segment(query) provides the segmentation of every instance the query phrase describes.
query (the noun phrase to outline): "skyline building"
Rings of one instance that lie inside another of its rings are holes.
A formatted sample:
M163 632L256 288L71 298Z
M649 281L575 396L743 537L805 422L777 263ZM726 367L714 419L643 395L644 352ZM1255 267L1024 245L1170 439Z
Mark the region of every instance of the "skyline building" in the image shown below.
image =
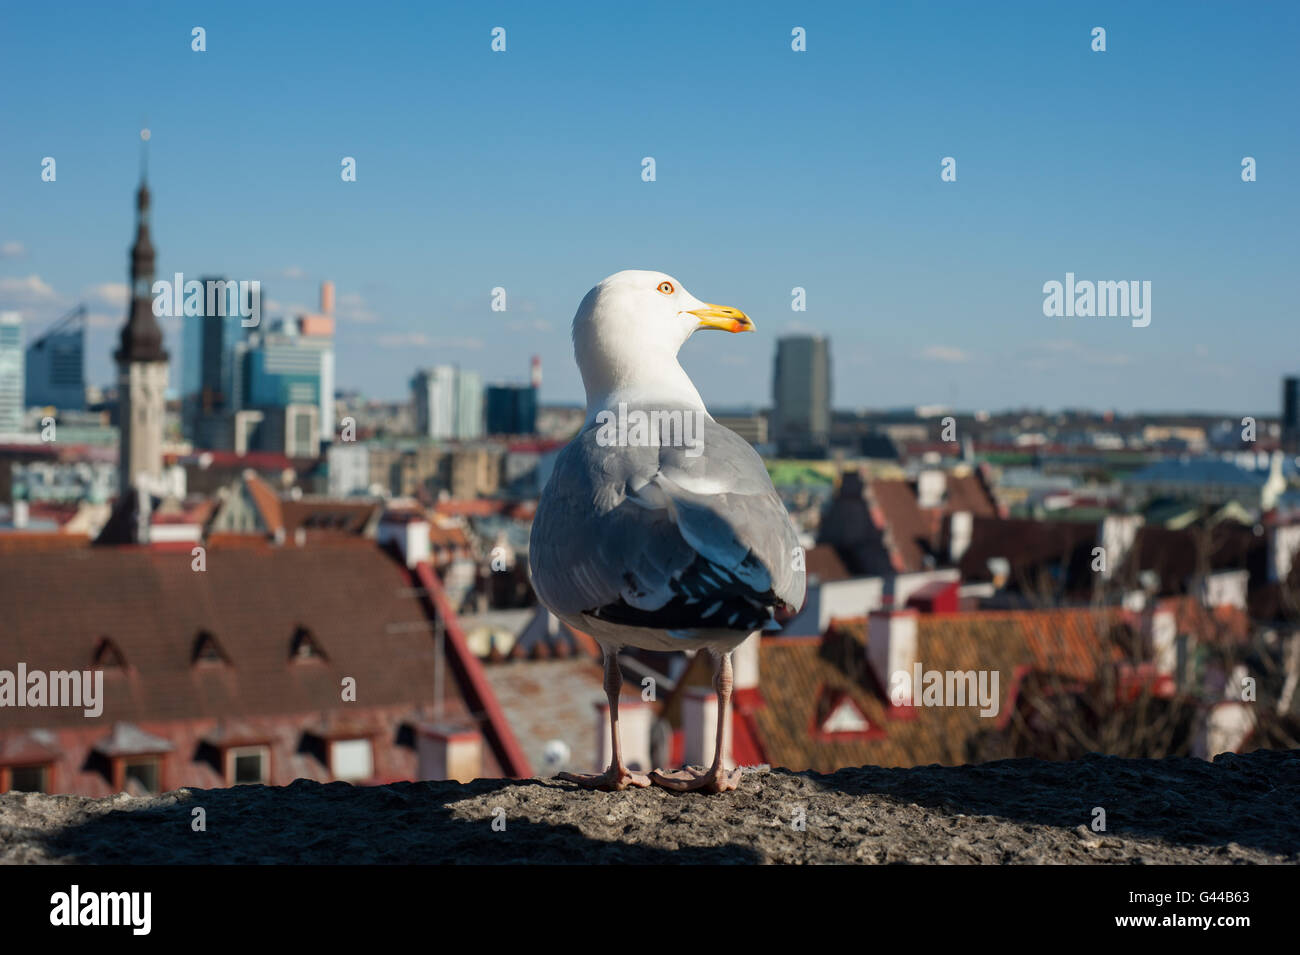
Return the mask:
M21 316L16 312L0 313L0 434L17 433L22 429L24 414L24 390L25 356L23 348L23 332Z
M59 412L85 410L84 346L86 327L86 307L79 305L52 325L26 348L25 403L27 407L54 406Z
M206 277L201 280L204 289L216 289L210 298L205 294L204 312L201 316L185 318L183 322L182 363L182 428L184 435L196 448L229 450L233 446L229 422L237 406L235 387L238 346L243 341L245 331L238 301L230 301L237 295L238 285L227 281L224 277Z
M822 456L829 443L831 416L831 388L829 354L829 340L823 336L801 335L783 337L778 340L774 366L771 439L777 442L779 453L784 456Z
M485 401L486 432L493 435L530 435L536 432L537 390L533 386L507 385L493 385L486 388Z
M483 436L484 426L484 388L481 374L475 371L469 371L457 368L457 393L455 413L455 438L461 440L473 440Z
M1281 438L1284 449L1294 453L1300 450L1300 377L1294 376L1283 377L1282 411L1281 416Z
M334 425L334 381L333 320L325 316L307 315L271 323L267 329L252 329L243 340L236 343L232 390L236 397L236 411L259 411L281 417L290 406L312 405L316 410L313 426L319 443L332 440Z
M484 392L481 375L477 372L464 370L450 364L417 370L410 382L415 412L417 434L439 440L471 440L482 436L484 424Z

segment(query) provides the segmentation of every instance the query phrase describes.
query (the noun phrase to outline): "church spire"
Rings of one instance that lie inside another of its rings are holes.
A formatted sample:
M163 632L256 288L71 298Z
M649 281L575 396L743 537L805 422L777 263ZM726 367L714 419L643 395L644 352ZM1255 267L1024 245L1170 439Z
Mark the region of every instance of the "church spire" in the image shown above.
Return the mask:
M137 215L136 238L130 254L130 268L132 297L126 323L122 329L119 348L114 356L119 365L141 362L168 361L168 356L163 347L163 335L152 310L152 289L155 271L155 252L150 235L150 212L151 196L147 183L147 145L142 148L141 181L136 195ZM141 139L146 145L150 132L146 129L141 131Z

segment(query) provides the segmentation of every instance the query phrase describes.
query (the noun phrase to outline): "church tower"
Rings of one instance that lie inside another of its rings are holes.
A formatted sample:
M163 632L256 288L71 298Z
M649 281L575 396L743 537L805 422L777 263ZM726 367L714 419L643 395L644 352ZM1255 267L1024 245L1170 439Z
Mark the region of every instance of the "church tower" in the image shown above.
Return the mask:
M163 468L162 450L166 391L168 383L168 355L163 346L163 334L152 309L152 288L154 280L155 253L150 236L150 193L143 175L137 194L137 228L135 241L130 253L131 299L126 323L121 332L119 346L114 355L118 368L120 500L124 500L137 488L148 489L160 484Z

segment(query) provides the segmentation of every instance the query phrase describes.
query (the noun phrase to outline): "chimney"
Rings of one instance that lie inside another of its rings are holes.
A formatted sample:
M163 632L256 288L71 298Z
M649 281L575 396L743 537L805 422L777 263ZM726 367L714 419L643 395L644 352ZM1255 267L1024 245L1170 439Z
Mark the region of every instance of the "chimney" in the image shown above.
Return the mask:
M636 698L620 698L619 707L620 740L624 765L632 771L648 772L655 767L651 757L651 732L654 715L652 707ZM611 756L609 717L607 701L602 699L596 703L596 760L594 769L601 771L609 765Z
M958 511L951 514L949 520L949 561L953 564L958 564L970 545L973 535L973 514L969 511Z
M936 508L942 505L946 489L946 475L944 471L935 469L925 469L918 474L917 487L918 506L922 508Z
M733 677L733 695L736 691L758 689L759 683L760 633L753 633L732 651Z
M1290 575L1296 553L1300 548L1300 524L1281 525L1275 524L1268 529L1268 564L1269 582L1285 582Z
M891 700L894 687L893 676L899 672L907 674L910 681L914 664L918 662L917 633L918 611L914 609L898 609L871 612L868 617L868 633L867 660L880 685ZM905 700L903 705L910 705L912 700Z
M1146 622L1147 635L1151 642L1156 671L1161 676L1174 678L1178 682L1178 661L1179 653L1176 615L1173 606L1167 602L1157 603Z
M1103 572L1103 579L1110 579L1125 559L1134 542L1143 521L1142 515L1107 515L1100 524L1098 535L1098 544L1103 548L1105 557L1105 568Z
M320 310L323 315L328 316L333 316L335 295L334 292L334 283L330 280L326 280L321 283L320 296Z
M534 389L540 389L542 384L542 362L540 356L534 355L531 361L531 384Z
M443 725L425 726L417 727L417 751L419 763L419 778L423 780L455 780L461 782L469 782L482 776L482 738L477 730L451 727Z
M382 517L378 529L377 540L380 546L395 544L401 554L408 568L414 568L417 564L430 562L431 556L430 526L428 521L417 515L405 513L399 513Z
M27 527L29 520L29 505L27 500L23 499L14 499L12 507L12 524L15 529L23 529Z
M712 764L718 715L718 697L711 687L690 686L686 688L682 706L684 737L684 761L686 765L707 766ZM728 770L735 767L731 750L732 737L731 724L732 707L728 707L724 729L722 767Z

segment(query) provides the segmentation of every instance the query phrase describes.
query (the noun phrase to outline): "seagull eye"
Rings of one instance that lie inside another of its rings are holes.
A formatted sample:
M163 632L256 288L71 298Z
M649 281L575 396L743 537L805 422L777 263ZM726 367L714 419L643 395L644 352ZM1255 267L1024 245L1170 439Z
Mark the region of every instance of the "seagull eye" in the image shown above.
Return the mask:
M664 281L659 284L657 290L666 295L670 295L674 293L674 287L672 283L668 281Z

